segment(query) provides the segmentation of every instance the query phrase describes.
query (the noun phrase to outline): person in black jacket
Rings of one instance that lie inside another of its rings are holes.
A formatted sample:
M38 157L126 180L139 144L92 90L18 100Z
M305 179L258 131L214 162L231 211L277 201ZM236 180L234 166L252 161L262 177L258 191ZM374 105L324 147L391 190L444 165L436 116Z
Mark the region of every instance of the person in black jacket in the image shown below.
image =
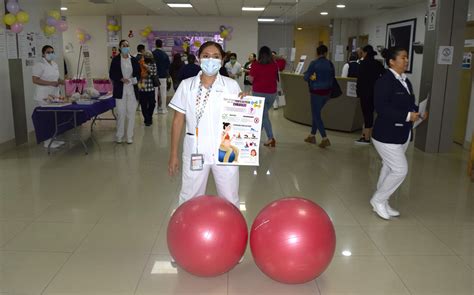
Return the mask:
M159 79L161 86L159 87L159 91L155 91L160 94L159 95L158 101L160 102L159 106L158 113L165 114L167 113L167 109L166 105L167 101L167 78L169 74L170 60L166 52L162 50L163 45L163 41L158 38L155 42L156 48L153 52L154 59L156 63Z
M133 136L135 119L135 115L138 103L138 81L140 78L140 67L138 61L129 54L129 44L127 40L121 40L119 44L120 55L115 56L112 60L109 72L109 76L113 84L113 96L116 100L117 116L117 123L116 142L121 144L125 133L125 120L128 119L127 128L127 143L133 143Z
M189 54L187 58L188 63L181 68L178 74L178 79L179 83L183 80L184 80L188 78L194 77L199 74L200 70L201 72L201 68L200 66L196 64L196 56L192 54Z
M375 148L381 157L383 164L377 185L377 189L370 201L374 211L382 218L387 220L394 216L398 216L401 214L391 207L388 202L390 197L404 181L408 171L408 165L405 152L412 137L412 133L413 123L419 119L418 107L415 103L415 98L411 84L404 73L408 65L408 52L403 48L394 47L384 51L383 55L390 68L376 83L374 92L375 106L377 116L373 131L373 143ZM423 120L427 117L425 112Z
M361 107L364 119L364 126L361 138L354 143L358 144L370 144L370 140L372 131L374 116L374 86L377 79L381 77L385 70L382 64L374 58L377 54L371 45L367 45L362 49L363 53L363 59L360 64L358 72L357 87L357 95L360 99Z

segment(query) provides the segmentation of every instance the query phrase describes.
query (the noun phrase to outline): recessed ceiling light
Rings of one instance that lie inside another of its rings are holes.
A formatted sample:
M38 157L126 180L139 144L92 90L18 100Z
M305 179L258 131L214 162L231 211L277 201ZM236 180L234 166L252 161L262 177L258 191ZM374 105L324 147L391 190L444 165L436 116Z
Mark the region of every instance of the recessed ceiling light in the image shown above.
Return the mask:
M242 11L264 11L265 9L265 7L242 7Z
M324 15L328 15L328 12L322 12L319 14Z
M298 28L296 29L300 31L304 29L302 27L298 27Z
M172 8L192 8L193 6L189 3L167 3L168 6Z
M347 6L343 4L339 4L335 6L338 8L344 8Z
M273 22L276 20L273 18L258 18L258 22Z
M62 11L66 11L69 9L66 7L61 7L60 10Z

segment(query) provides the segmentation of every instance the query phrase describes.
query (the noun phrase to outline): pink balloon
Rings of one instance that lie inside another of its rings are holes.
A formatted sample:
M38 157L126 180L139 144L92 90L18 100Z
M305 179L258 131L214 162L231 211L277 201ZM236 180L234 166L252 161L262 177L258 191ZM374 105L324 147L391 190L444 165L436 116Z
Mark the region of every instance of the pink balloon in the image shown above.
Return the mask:
M56 25L56 29L61 32L65 32L68 28L68 25L66 21L60 20L62 21L58 21Z
M9 12L13 14L17 14L20 10L19 4L15 1L11 1L11 0L7 3L6 7Z
M58 23L58 21L54 18L50 16L48 16L46 21L48 25L52 26L56 26Z
M20 33L23 29L23 24L18 22L15 23L10 27L12 32L16 33Z

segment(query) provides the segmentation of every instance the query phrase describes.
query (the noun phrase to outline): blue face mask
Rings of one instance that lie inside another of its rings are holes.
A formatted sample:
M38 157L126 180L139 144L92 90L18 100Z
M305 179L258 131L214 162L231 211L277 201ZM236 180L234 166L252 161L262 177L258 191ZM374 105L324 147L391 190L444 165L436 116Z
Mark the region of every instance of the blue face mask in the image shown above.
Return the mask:
M45 58L47 61L51 61L55 59L56 55L55 57L55 53L47 53L46 55L45 53Z
M121 53L125 55L128 55L130 51L129 47L122 47L121 49Z
M216 75L221 67L221 61L220 59L210 58L202 58L200 63L203 74L205 74L207 76L212 76Z

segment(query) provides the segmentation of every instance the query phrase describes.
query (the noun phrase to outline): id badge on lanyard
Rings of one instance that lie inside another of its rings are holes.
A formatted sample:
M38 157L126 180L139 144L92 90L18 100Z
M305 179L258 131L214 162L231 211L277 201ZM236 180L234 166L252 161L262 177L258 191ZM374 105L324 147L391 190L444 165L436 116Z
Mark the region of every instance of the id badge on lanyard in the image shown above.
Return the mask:
M198 126L204 112L207 102L209 96L211 91L212 85L208 90L201 104L202 87L201 83L199 87L199 92L196 103L196 126L195 130L196 144L196 152L193 154L191 154L191 160L190 167L191 171L199 171L203 170L204 164L204 155L200 153L198 148L199 144L199 130Z

